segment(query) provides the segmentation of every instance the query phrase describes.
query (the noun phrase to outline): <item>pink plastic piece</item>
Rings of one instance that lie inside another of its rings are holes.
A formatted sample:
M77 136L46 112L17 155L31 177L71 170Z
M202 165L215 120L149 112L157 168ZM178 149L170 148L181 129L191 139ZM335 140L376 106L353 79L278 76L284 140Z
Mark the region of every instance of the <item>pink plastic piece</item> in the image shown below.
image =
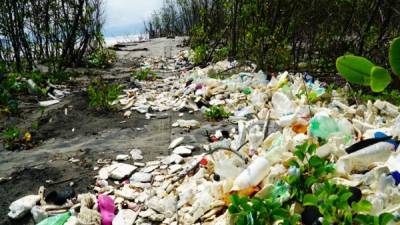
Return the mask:
M99 210L101 215L102 221L102 225L112 225L112 222L115 216L115 206L114 202L112 198L106 195L100 195L98 198L98 202Z

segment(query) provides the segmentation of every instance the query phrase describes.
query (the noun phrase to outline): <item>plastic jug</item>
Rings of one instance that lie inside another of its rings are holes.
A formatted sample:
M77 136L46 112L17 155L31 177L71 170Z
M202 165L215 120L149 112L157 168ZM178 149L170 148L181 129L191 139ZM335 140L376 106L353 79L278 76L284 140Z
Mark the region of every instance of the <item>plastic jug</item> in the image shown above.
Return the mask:
M311 135L325 139L328 139L332 134L337 132L339 131L339 127L336 121L328 115L324 113L318 113L311 119L309 129Z

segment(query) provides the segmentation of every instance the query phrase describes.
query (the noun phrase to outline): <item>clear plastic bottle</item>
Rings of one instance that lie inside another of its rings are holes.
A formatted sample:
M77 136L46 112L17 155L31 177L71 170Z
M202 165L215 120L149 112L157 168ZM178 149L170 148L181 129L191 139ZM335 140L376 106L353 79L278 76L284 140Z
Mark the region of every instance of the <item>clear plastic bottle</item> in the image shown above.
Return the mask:
M71 214L68 212L63 214L62 214L50 217L49 217L38 224L39 225L61 225L65 224L66 221L70 218Z

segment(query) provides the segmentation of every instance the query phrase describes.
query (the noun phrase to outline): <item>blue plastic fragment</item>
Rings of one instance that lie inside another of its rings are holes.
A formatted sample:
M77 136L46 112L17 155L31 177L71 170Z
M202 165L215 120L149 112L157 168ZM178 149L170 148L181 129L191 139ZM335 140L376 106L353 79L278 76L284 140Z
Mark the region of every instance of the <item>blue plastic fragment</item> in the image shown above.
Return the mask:
M384 141L386 142L394 145L394 149L396 150L398 148L399 142L393 139L388 139L390 140ZM382 132L377 131L379 132L375 132L374 137L377 138L382 138L387 137L389 136Z

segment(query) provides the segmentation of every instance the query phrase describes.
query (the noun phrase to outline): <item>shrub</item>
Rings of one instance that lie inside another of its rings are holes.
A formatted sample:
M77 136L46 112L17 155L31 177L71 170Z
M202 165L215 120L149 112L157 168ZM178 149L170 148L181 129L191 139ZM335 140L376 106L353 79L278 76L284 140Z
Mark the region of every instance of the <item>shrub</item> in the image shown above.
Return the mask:
M24 132L20 129L15 127L11 127L9 128L8 128L2 132L2 136L5 150L11 150L9 151L20 149L31 147L29 144L30 144L32 140L32 136L30 132L26 131L27 132Z
M217 49L213 55L213 61L217 62L223 60L227 58L229 53L229 48L225 47L219 49Z
M16 98L16 94L26 88L26 83L20 81L18 74L9 74L0 80L0 91L0 100L1 112L10 113L17 113L18 111L18 102Z
M142 69L135 71L134 70L131 74L131 77L140 81L147 80L155 80L157 76L158 75L149 68L145 68L147 69Z
M112 84L107 83L97 79L88 87L87 91L89 98L89 106L96 109L97 110L108 111L115 110L113 103L116 99L117 101L118 96L122 89L121 85L116 83Z
M198 65L203 63L207 60L208 52L208 46L204 44L196 47L193 52L193 60L194 64Z
M231 115L233 115L229 112L226 112L224 108L220 106L212 106L204 112L205 117L209 120L213 120L216 121L221 120L225 118L227 118Z
M89 55L88 60L89 66L93 67L104 68L110 67L116 60L116 52L113 50L104 48L100 48L96 50Z

